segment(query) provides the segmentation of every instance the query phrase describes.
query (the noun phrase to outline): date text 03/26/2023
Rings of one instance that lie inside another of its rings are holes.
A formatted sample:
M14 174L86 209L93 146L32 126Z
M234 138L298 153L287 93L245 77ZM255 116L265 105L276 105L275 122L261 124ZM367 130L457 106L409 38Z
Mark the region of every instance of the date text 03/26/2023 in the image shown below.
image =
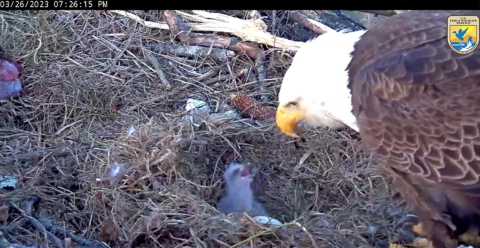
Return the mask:
M19 10L36 10L49 9L68 10L72 10L79 9L77 10L88 9L104 9L108 8L108 0L39 0L0 0L0 9Z

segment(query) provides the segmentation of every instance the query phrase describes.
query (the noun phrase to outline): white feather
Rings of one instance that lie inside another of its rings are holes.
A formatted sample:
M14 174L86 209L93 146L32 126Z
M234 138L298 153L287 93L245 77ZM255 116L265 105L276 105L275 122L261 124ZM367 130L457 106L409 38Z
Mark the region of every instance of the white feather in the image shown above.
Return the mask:
M290 67L284 76L281 89L279 93L279 100L280 104L285 104L292 101L298 102L300 108L306 110L306 114L304 119L309 125L328 127L336 129L340 128L346 125L355 130L358 131L356 119L352 113L351 96L350 91L347 87L348 79L347 67L351 59L351 53L355 44L365 32L364 30L347 33L345 31L335 32L328 32L310 41L306 42L304 46L298 50L294 58Z

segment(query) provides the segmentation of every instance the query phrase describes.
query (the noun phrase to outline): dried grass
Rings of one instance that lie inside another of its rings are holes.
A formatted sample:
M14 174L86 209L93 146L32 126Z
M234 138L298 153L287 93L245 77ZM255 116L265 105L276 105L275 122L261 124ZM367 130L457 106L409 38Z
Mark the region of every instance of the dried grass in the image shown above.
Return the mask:
M171 83L168 87L161 84L157 74L144 52L150 43L173 43L168 31L151 30L112 13L92 11L33 12L0 12L1 46L25 63L24 80L24 93L20 99L1 104L0 153L0 171L2 175L17 175L21 182L15 191L1 191L1 201L24 205L31 195L41 197L36 215L50 220L71 232L92 240L106 240L110 235L113 241L104 242L111 247L349 247L372 247L379 241L397 240L394 221L403 214L391 200L385 182L364 152L355 150L355 141L346 134L321 130L310 130L304 133L307 144L301 147L277 130L273 120L261 122L245 119L228 119L221 123L207 123L198 128L178 124L185 114L184 107L187 98L204 99L218 114L229 110L228 99L231 94L240 92L259 99L259 83L239 80L235 75L243 69L255 66L244 56L238 55L226 65L218 65L209 58L179 58L159 55L160 65ZM252 164L269 175L259 198L272 216L287 224L276 230L249 223L238 227L217 211L215 205L222 192L221 174L225 165L233 161ZM27 225L21 215L11 214L0 230L20 243L46 245L47 239L43 233ZM268 58L266 87L273 106L284 73L291 61L291 55L271 51ZM218 66L223 80L207 84L195 78ZM126 171L118 180L96 180L107 177L113 163L124 163ZM162 20L159 11L139 12L135 13L150 21ZM127 135L131 126L137 130L133 135Z

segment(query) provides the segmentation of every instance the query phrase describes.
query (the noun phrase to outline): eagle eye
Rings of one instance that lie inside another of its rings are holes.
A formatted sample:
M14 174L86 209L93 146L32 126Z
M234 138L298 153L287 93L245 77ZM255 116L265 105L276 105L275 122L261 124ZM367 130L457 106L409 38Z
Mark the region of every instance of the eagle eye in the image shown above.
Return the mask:
M286 107L293 107L291 106L295 107L298 107L298 103L293 101L289 102L286 104Z

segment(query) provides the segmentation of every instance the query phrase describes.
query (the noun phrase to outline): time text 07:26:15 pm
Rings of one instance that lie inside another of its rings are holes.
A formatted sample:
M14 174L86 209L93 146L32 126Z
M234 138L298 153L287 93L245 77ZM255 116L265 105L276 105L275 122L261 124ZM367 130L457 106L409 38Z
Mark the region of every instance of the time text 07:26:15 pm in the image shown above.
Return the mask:
M100 9L108 7L108 1L104 0L39 0L0 0L0 9L6 9L15 10L13 9L21 10L19 9L28 10L55 9L61 9L65 10L72 9Z

